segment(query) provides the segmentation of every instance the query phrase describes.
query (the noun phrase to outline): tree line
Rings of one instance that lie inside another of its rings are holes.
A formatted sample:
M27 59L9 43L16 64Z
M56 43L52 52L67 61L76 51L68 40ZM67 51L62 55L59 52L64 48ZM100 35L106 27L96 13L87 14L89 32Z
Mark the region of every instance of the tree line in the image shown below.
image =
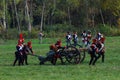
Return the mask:
M18 31L19 32L24 29L24 30L28 30L30 33L32 28L38 27L39 31L43 31L43 28L47 25L63 24L72 25L75 27L95 27L100 24L112 26L120 27L120 0L1 0L0 5L0 32L1 30L5 31L9 28L16 28Z

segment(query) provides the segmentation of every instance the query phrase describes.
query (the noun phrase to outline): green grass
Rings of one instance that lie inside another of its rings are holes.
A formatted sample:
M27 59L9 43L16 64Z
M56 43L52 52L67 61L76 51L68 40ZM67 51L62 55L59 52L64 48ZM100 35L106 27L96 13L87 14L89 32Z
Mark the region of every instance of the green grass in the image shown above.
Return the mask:
M29 65L19 66L12 66L14 59L14 51L16 50L15 48L17 41L13 40L9 40L0 44L0 80L120 80L119 77L120 79L120 37L107 37L105 45L106 47L105 59L105 63L101 63L101 59L98 60L96 64L96 66L90 66L88 65L90 57L88 53L85 60L82 64L74 65L69 64L65 65L60 65L60 64L59 60L56 66L52 65L48 62L44 65L39 65L39 60L35 57L29 55L28 58ZM34 39L35 40L32 40L33 49L35 54L41 55L45 56L45 53L49 51L49 45L53 43L57 40L55 39L44 39L43 44L38 44L38 41ZM65 41L63 41L63 45L65 45ZM26 42L28 41L27 39Z

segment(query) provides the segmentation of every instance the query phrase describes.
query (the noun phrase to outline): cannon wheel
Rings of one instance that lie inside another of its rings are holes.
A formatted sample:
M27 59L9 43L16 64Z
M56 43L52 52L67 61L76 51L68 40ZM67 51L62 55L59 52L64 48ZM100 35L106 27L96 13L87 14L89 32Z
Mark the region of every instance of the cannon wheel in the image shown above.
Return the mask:
M66 54L64 50L65 49L60 49L58 53L59 54L55 54L52 60L51 61L52 64L55 65L56 65L57 59L59 58L61 60L61 64L65 64L66 62ZM56 57L56 55L58 55L58 57Z
M84 48L81 46L79 46L79 49L78 47L81 57L80 63L82 63L84 60L86 56L86 53L85 48Z
M81 58L79 50L75 47L73 46L69 46L65 49L66 55L67 56L65 56L67 61L70 63L74 64L78 64L80 62Z
M84 61L84 60L86 56L86 55L85 51L79 51L81 56L80 64L81 63Z
M84 47L78 44L75 46L79 51L80 53L81 58L80 61L81 64L83 62L86 56L86 51L84 50L80 50L85 48L82 48ZM74 46L74 44L71 45Z

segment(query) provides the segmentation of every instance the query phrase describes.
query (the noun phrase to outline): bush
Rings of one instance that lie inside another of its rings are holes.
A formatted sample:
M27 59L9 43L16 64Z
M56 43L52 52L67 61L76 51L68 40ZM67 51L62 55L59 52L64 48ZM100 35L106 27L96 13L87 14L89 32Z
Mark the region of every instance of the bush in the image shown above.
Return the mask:
M15 29L8 29L5 34L6 39L16 39L18 36L18 31Z
M32 28L31 33L27 31L22 31L23 34L25 38L29 39L32 38L37 38L38 36L39 30Z
M50 26L45 26L44 29L45 32L49 32L53 31L58 32L59 31L60 32L64 32L71 31L69 32L74 31L78 30L74 27L74 26L66 24L58 24Z
M98 27L98 31L99 31L105 35L108 36L119 36L120 34L120 30L114 26L112 27L108 25L105 25L105 26L101 24L99 25L98 25L97 29Z
M57 25L49 26L45 26L44 29L44 33L46 37L53 37L51 38L56 37L64 37L66 33L66 32L70 31L68 32L78 31L78 29L73 26L70 26L66 24L55 24Z
M18 39L19 38L19 34L18 30L14 29L8 29L7 31L0 34L0 37L4 39ZM29 31L24 31L24 30L20 32L23 33L23 37L28 39L31 38L37 38L38 36L39 31L35 29L32 29L31 33L27 32ZM3 35L3 33L4 33L4 34Z
M83 30L91 30L92 34L96 34L96 32L100 32L107 36L119 36L120 34L120 30L117 28L113 26L113 27L108 26L110 25L105 25L105 26L101 24L100 24L96 27L92 28L88 27L89 28L85 27L75 27L71 25L72 26L70 26L66 24L55 24L57 25L49 26L45 26L43 30L44 37L51 38L64 38L66 33L66 32L70 31L68 32L72 32L77 31L78 32L78 36L80 35ZM1 32L0 35L0 37L3 39L18 39L19 37L19 33L17 29L9 29L5 32ZM31 33L30 33L26 30L24 30L22 31L24 38L29 39L38 38L39 29L35 27L33 28L32 29Z
M98 27L99 31L105 35L111 35L111 30L110 32L111 28L111 27L107 25L103 26L105 25L102 24L98 25Z
M117 28L112 28L110 29L111 35L109 36L120 36L120 30Z

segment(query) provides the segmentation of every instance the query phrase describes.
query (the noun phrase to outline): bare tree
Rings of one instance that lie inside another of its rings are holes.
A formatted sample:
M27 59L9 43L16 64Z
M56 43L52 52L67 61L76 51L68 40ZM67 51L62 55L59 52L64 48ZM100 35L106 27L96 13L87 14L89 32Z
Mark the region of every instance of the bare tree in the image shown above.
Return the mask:
M104 18L102 12L102 10L100 8L100 13L103 25L105 26Z
M43 1L43 5L42 10L41 20L40 31L42 31L43 25L44 14L45 6L45 1Z
M21 31L20 24L18 15L17 10L16 4L16 0L14 0L14 4L16 17L18 25L18 30L20 34Z
M31 34L31 23L29 11L28 4L28 0L26 0L25 3L26 3L25 8L26 8L26 12L28 20L28 30Z
M3 0L4 7L3 16L3 28L5 32L6 30L6 0Z

